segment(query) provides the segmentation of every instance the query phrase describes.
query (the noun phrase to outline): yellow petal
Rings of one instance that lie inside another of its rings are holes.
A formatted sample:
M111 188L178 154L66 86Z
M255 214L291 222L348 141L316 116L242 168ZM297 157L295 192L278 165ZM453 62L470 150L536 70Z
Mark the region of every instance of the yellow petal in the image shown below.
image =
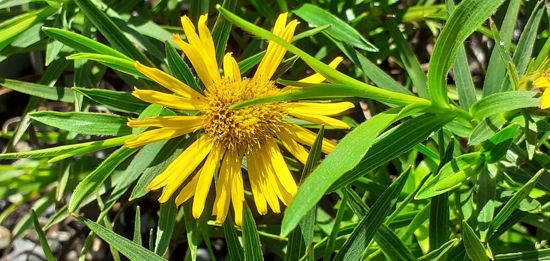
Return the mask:
M349 129L350 127L348 124L340 120L335 119L327 116L297 112L292 110L286 110L289 114L295 117L314 123L329 126L346 129Z
M197 99L203 96L187 85L170 75L158 69L146 66L136 61L134 64L137 70L149 78L158 83L164 87L182 96L190 98L195 98Z
M232 56L232 52L228 53L224 56L224 65L223 63L224 69L224 73L225 77L229 78L236 81L241 81L241 75L239 66L235 59Z
M200 128L203 120L203 116L157 116L153 117L150 117L144 120L130 120L127 124L128 126L133 128L148 127L159 127L178 128L182 128L195 127L196 129Z
M153 190L158 189L164 186L168 186L159 200L161 202L166 202L177 189L206 157L210 151L213 145L213 141L205 135L204 135L187 148L178 158L168 166L166 170L156 177L146 188L149 190Z
M262 164L260 160L259 160L250 153L247 156L248 174L255 203L257 210L260 215L264 215L267 214L267 206L266 197L264 196L263 187L261 184L261 166Z
M199 35L196 32L192 22L187 16L181 17L182 25L190 45L194 50L195 53L192 55L187 52L190 51L183 48L182 49L189 58L197 71L196 65L196 61L193 61L191 56L195 56L194 60L200 59L206 68L206 72L209 76L207 80L211 80L215 82L219 82L221 78L219 73L213 40L210 31L206 25L207 15L202 15L199 19L198 25ZM211 82L205 82L205 79L199 74L205 85L209 86Z
M281 105L285 108L285 110L294 112L299 113L309 114L330 115L336 115L341 113L351 108L353 108L356 106L350 102L326 103L317 103L297 102L294 103L286 103Z
M204 104L203 100L189 98L173 95L151 90L140 90L135 88L133 95L141 100L151 103L158 104L170 108L174 109L189 110L199 110Z
M541 102L541 108L544 109L550 108L550 89L545 89L543 93L542 99Z
M197 185L193 202L192 212L194 217L197 219L200 217L204 209L205 204L208 193L209 192L212 180L217 167L225 151L224 147L217 143L215 143L213 148L211 152L205 162L204 166L200 172L200 176Z
M241 164L243 157L243 153L239 153L233 157L234 161L232 161L230 180L231 194L231 198L235 215L235 223L240 226L242 225L243 215L244 191L243 181L241 169Z
M195 126L184 126L186 127L170 128L163 128L151 130L146 131L132 138L125 141L125 146L129 148L135 148L158 141L174 138L194 131L198 128Z
M259 183L260 188L269 206L270 206L274 213L280 213L279 194L276 190L276 181L274 177L274 170L269 161L268 152L267 148L261 148L251 152L247 158L254 163L252 168L249 169L249 176L251 172L256 175Z
M189 183L185 185L185 186L179 193L175 200L176 207L182 204L188 200L194 195L200 174L200 172L199 171L192 179Z
M185 54L191 62L197 74L207 89L211 89L215 82L215 78L213 78L210 72L209 68L203 59L202 56L195 46L189 44L182 40L180 36L176 34L173 34L173 38L175 42L179 45ZM215 70L219 77L219 74L217 67Z
M550 87L550 77L547 77L543 76L538 78L533 82L533 85L538 88L546 88Z
M294 196L297 191L297 187L293 177L288 168L281 153L277 144L274 139L268 139L265 143L267 154L272 165L274 170L275 170L276 176L283 186L287 192Z
M287 124L280 130L286 132L293 137L293 139L303 144L307 145L311 147L316 140L317 134L309 130L295 124ZM322 152L326 154L330 153L336 146L336 143L325 138L324 137L322 145Z
M277 135L283 145L294 157L304 164L306 163L309 154L307 150L301 145L296 142L292 137L292 135L291 135L285 131L280 131Z
M240 176L240 158L235 151L228 151L226 154L221 167L219 176L218 181L216 185L216 199L214 205L214 209L213 214L216 215L216 223L222 223L225 221L228 211L230 202L234 189L232 189L233 184L232 179L237 172ZM242 181L241 184L242 187Z
M283 58L286 53L286 49L282 46L273 41L270 41L267 49L266 54L260 63L256 72L253 78L257 80L265 81L269 80L276 70ZM292 20L287 26L286 24L287 16L287 12L279 16L275 24L273 32L276 36L278 36L287 42L291 42L296 26L300 23L296 20Z
M299 82L310 83L321 83L327 79L319 73L316 73L312 75L302 79L303 80L299 80ZM341 57L337 57L331 61L328 66L334 69L343 61L343 58Z
M217 77L218 81L220 79L217 62L216 57L216 53L213 38L211 33L206 24L208 16L209 15L205 14L200 16L198 24L198 28L200 39L202 44L201 47L204 52L203 58L204 57L208 60L208 64L211 64L212 68L216 68Z

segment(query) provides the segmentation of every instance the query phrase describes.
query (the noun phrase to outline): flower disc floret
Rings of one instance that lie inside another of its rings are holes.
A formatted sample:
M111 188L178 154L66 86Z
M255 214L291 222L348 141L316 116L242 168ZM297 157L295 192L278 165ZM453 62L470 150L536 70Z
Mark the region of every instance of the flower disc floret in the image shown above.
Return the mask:
M252 106L234 110L229 109L230 106L240 102L256 98L270 96L279 94L281 91L275 86L273 81L265 82L252 79L244 79L240 81L236 81L231 79L223 78L221 82L214 87L211 92L206 94L206 104L203 110L203 128L209 136L222 144L230 150L249 151L259 146L267 139L274 136L278 131L283 119L284 114L279 104L265 104Z

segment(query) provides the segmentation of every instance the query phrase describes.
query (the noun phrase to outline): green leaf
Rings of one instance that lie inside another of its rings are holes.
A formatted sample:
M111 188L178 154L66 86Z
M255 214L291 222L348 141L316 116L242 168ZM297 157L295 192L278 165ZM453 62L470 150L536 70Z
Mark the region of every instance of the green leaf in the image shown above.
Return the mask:
M393 260L414 260L414 256L410 252L405 245L390 229L386 224L382 224L376 232L374 236L374 239L378 244L386 256ZM345 198L346 197L350 200L341 203L348 203L350 208L359 218L363 218L371 209L365 204L357 193L348 187L343 189ZM327 254L325 251L325 255Z
M134 65L134 61L123 58L102 54L90 53L78 53L65 57L69 60L90 60L99 62L107 66L119 71L138 77L147 79L146 77L137 70Z
M499 261L506 261L511 260L509 261L524 260L545 260L550 258L550 249L548 248L546 249L542 249L530 251L512 253L498 254L494 256L494 260Z
M443 257L447 254L449 250L456 246L458 242L461 242L457 239L452 239L441 246L440 248L436 249L417 259L418 261L439 260L443 259Z
M70 47L79 52L84 53L93 53L102 54L115 57L132 61L132 59L118 51L108 46L91 39L85 36L72 32L61 29L56 28L42 27L42 29L49 37L58 41Z
M535 44L535 40L536 40L540 22L541 22L542 16L546 8L544 8L545 4L545 1L539 1L533 10L526 25L522 32L515 52L514 51L513 61L516 66L518 73L519 78L524 75L527 69L527 67L532 58L532 54Z
M353 46L368 51L375 52L379 50L360 35L361 34L348 24L332 14L322 9L315 5L309 4L305 4L292 12L309 23L318 26L325 26L331 24L333 26L325 31L327 34L337 39Z
M105 106L108 108L119 111L131 113L141 113L149 104L137 98L131 94L126 92L121 92L109 90L101 89L74 88L75 91L82 94L89 99Z
M454 189L462 184L462 182L468 178L476 176L481 169L484 158L482 157L480 152L472 152L474 153L464 154L455 158L450 162L444 165L437 175L429 178L424 184L415 197L417 199L425 199L433 197Z
M244 260L263 260L263 256L260 243L260 240L254 219L252 213L248 207L246 207L242 230L243 236Z
M114 136L127 135L131 134L131 128L126 125L128 119L119 115L98 113L72 112L41 111L29 114L32 119L57 128L70 131L81 134L98 135L110 135Z
M546 169L542 169L536 173L526 184L521 187L519 191L514 194L502 208L495 217L492 222L491 227L491 233L499 229L505 222L508 217L518 208L520 203L523 199L527 198L532 189L534 188L537 183L540 176L544 173L546 173Z
M174 200L168 200L170 201L161 204L158 225L156 240L155 249L155 253L159 255L159 256L163 256L167 253L174 230L177 213L177 207L174 202Z
M231 23L226 20L219 14L216 20L216 22L212 30L212 37L214 41L214 45L216 49L216 59L219 65L221 64L226 48L227 42L229 38L232 27ZM235 11L236 6L238 1L234 0L224 0L222 6L231 12Z
M505 122L505 118L498 114L491 116L487 117L479 122L477 126L473 130L469 140L469 145L477 145L493 136Z
M535 97L537 93L528 91L511 91L507 92L497 93L486 97L474 103L470 109L470 113L473 115L474 119L481 119L495 114L513 110L522 108L535 107L540 106L540 98Z
M415 96L403 95L407 97L406 100L395 100L390 97L384 96L385 97L379 96L373 97L371 92L364 88L345 84L307 84L308 87L304 87L299 89L293 90L277 96L272 96L253 99L238 103L231 106L230 109L237 109L249 106L260 104L287 101L309 99L323 99L349 97L372 98L383 102L387 102L393 104L406 105L414 103L429 105L426 101L416 101ZM296 86L299 84L292 84Z
M459 96L459 102L462 109L468 110L473 103L477 100L475 87L470 71L468 59L464 45L460 45L456 60L453 66L454 77ZM446 1L448 14L451 14L454 10L455 7L454 0L449 0L451 1Z
M521 4L524 1L518 0L511 0L508 7L500 29L500 43L495 45L491 54L483 87L483 97L500 92L502 84L505 80L506 68L506 64L502 58L499 46L502 46L504 50L509 50Z
M202 93L202 90L197 83L189 67L188 66L177 52L176 50L170 43L166 42L165 44L166 48L166 53L168 65L172 75L184 83L188 85L200 93Z
M27 151L26 152L10 153L0 154L0 159L10 159L33 158L40 158L56 156L60 156L69 155L71 156L80 155L100 150L107 148L118 146L124 143L125 140L130 138L134 135L126 135L128 136L118 137L114 138L100 141L96 141L74 144L67 145L44 149Z
M164 261L167 260L133 242L117 234L94 222L90 220L83 217L76 217L92 230L98 236L107 242L111 246L127 257L129 259L133 261L141 261L145 260L158 261Z
M337 179L357 165L376 138L385 128L398 119L398 109L393 109L379 114L357 127L342 139L337 147L327 157L319 166L305 181L301 186L296 196L288 208L285 214L282 225L282 235L288 235L296 226L301 219L321 198L327 190Z
M341 177L330 187L328 191L335 191L349 184L355 180L392 159L412 149L415 145L425 140L432 132L441 128L456 116L453 114L436 115L430 114L424 114L409 120L403 123L397 127L385 133L376 139L370 149L357 166Z
M376 201L369 211L361 220L354 229L351 235L340 249L334 260L338 261L343 260L358 260L373 238L375 233L383 223L385 217L389 214L391 209L396 202L399 195L409 175L411 167L404 171L384 192Z
M321 62L303 51L292 45L270 32L251 23L246 21L225 9L220 6L218 9L226 19L242 28L246 31L263 38L273 41L287 49L289 51L297 55L309 65L313 69L325 77L328 81L341 83L356 87L357 89L361 89L365 97L372 98L380 101L399 105L420 102L424 103L428 101L418 97L390 91L378 88L357 80L338 71Z
M315 216L316 209L314 207L306 214L300 222L300 228L296 228L290 233L285 260L289 261L294 260L298 260L306 254L306 250L312 241L314 232ZM307 177L318 164L320 159L322 144L324 137L324 125L322 125L317 134L317 136L311 148L300 178L300 182Z
M454 63L459 50L464 40L478 28L483 22L489 18L492 14L505 0L495 0L491 1L481 0L465 0L452 13L437 40L430 61L428 73L428 86L431 98L434 103L441 107L447 107L448 103L446 79L448 73Z
M505 155L513 141L514 138L519 127L518 124L512 124L500 131L498 133L482 144L481 152L484 156L487 163L494 163L496 162Z
M41 244L45 254L48 261L54 261L56 260L49 246L44 232L38 220L38 218L34 210L31 210L34 226L38 234L39 238Z
M107 15L104 11L102 11L90 0L73 0L80 7L80 11L87 17L102 34L114 47L130 57L143 63L150 65L151 63L148 58L137 49L134 44L130 41Z
M48 17L58 11L56 8L48 7L44 7L44 8L24 13L1 23L0 24L0 51L10 44L22 33L33 26L43 21Z
M53 87L45 85L14 80L8 79L0 78L0 85L13 90L34 96L46 99L65 102L70 103L74 103L74 92L71 88L57 87Z
M244 260L244 255L243 248L240 242L238 237L236 228L234 227L233 218L229 213L223 225L224 234L228 249L228 260L233 261Z
M109 211L115 204L127 191L131 186L140 176L148 166L152 164L157 156L162 156L162 151L168 141L161 141L145 145L137 154L132 160L122 175L122 176L126 177L119 183L118 183L111 193L107 201L106 199L105 205L98 219L99 220L103 219L109 212Z
M140 205L136 206L136 210L134 224L134 229L133 242L140 246L142 245L141 226L141 222Z
M404 67L408 75L417 91L419 96L423 98L430 99L427 84L428 79L426 75L422 69L420 63L417 58L415 54L407 41L399 30L398 26L394 19L391 19L385 22L385 26L389 31L397 46L397 50L399 54Z
M103 185L103 183L118 166L127 158L137 151L139 149L130 149L123 147L112 153L107 159L106 159L92 172L83 180L81 181L75 189L71 199L69 203L69 212L74 213L78 209L79 209L84 202L88 197L93 196L98 189Z
M485 249L479 238L465 220L462 223L462 232L464 245L467 254L471 259L475 261L488 260L487 253L486 255Z

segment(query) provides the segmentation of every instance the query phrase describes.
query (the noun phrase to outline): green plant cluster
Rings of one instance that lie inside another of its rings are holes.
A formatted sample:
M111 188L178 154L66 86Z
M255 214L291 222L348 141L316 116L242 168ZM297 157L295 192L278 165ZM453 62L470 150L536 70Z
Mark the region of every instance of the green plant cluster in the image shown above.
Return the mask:
M496 0L420 0L416 1L370 0L343 1L257 0L238 1L178 0L0 0L0 114L5 127L0 140L0 210L0 224L17 217L10 227L11 243L35 230L48 261L65 258L50 248L47 233L71 219L81 225L87 234L78 253L83 261L98 237L109 249L106 258L117 260L197 260L202 249L213 260L550 260L550 188L549 157L550 112L540 109L541 93L531 82L548 74L550 9L546 1ZM128 128L126 119L189 113L149 104L130 95L133 87L163 90L134 67L135 61L164 70L197 90L202 86L172 38L172 33L183 34L179 17L186 14L195 22L202 13L210 15L208 23L213 35L219 61L228 50L238 58L242 75L254 69L264 55L268 40L277 42L289 51L276 75L277 83L304 87L278 96L250 100L234 105L232 109L266 103L305 100L346 100L356 102L356 111L342 118L354 128L347 130L331 129L305 122L298 123L319 129L319 135L304 166L290 157L286 158L300 185L296 197L284 213L261 216L247 208L242 228L233 224L232 217L217 225L207 212L198 220L193 219L189 202L177 208L173 200L159 205L156 194L144 188L196 138L193 134L132 149L124 147L124 141L141 130ZM292 43L287 43L270 32L280 12L288 12L301 22ZM296 81L316 71L328 79L328 84L307 84ZM336 149L326 157L320 153L322 137L338 140ZM346 60L335 70L325 64L339 55ZM33 210L17 214L24 205ZM7 124L16 115L18 124Z

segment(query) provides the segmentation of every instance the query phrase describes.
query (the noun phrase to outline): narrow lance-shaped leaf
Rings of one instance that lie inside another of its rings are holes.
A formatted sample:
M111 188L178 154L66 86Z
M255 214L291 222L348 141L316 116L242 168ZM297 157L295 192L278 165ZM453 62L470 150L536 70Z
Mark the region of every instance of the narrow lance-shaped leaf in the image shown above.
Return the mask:
M0 85L13 90L34 96L46 99L59 101L71 103L74 103L74 94L73 90L69 88L59 87L53 87L45 85L8 79L0 78Z
M333 152L329 154L325 160L321 163L305 181L301 186L296 196L286 211L282 227L282 234L286 235L295 228L301 219L321 198L330 186L342 175L356 166L367 151L376 138L385 128L398 119L398 109L393 109L377 115L359 126L342 139Z
M428 73L428 86L431 98L436 105L447 108L448 104L446 77L454 62L460 47L465 39L478 28L481 23L488 19L491 15L505 0L495 0L491 1L481 0L465 0L454 11L448 20L437 40L434 49L430 62Z
M165 261L165 259L135 243L117 234L94 222L88 219L81 217L76 217L92 230L98 236L107 242L111 246L117 250L128 258L133 261L141 261L145 260L158 261Z
M76 151L83 149L82 154L96 151L101 150L107 148L118 146L124 143L124 141L132 137L134 135L128 135L126 136L118 137L110 139L99 141L88 142L61 146L50 148L45 149L35 150L24 152L10 153L0 154L0 159L10 159L33 158L40 158L56 156L65 155L63 154L82 155L80 154L75 154L75 150Z
M127 158L137 151L137 149L130 149L123 147L118 150L112 153L108 158L103 161L99 167L98 167L83 180L81 181L75 189L72 197L69 203L69 211L74 212L81 207L81 206L87 198L95 194L96 191L100 188L103 183L118 166Z
M410 150L417 144L425 140L432 132L441 128L455 117L455 114L439 114L435 115L431 114L424 114L409 120L382 135L375 140L371 148L357 165L346 174L342 176L330 187L328 191L335 191L349 184L360 177L390 160Z
M131 60L129 57L110 47L89 38L85 36L72 32L61 29L55 28L43 27L42 30L50 37L74 49L79 52L84 53L94 53L103 54L124 59Z
M45 254L48 261L54 261L56 260L50 248L44 232L38 220L36 213L32 209L31 213L34 226L38 234L39 238L41 244Z
M137 70L134 65L134 61L127 59L103 54L87 53L79 53L68 56L67 59L72 60L91 60L99 62L107 66L119 71L135 76L136 77L147 78Z
M243 248L238 238L237 231L234 226L232 215L229 213L223 225L224 234L228 249L228 260L244 260L244 255Z
M242 230L243 230L244 259L245 260L263 260L263 256L260 243L260 240L254 219L252 213L248 207L245 207L245 213Z
M131 128L127 126L127 118L118 115L98 113L74 112L41 111L30 114L32 119L57 128L70 131L81 134L100 135L111 135L115 136L131 134Z
M113 21L90 0L73 0L80 8L80 10L98 29L113 46L130 57L146 64L151 64L148 58L138 50L135 46L122 32L119 27L117 27Z
M168 250L172 236L174 231L175 223L177 212L177 208L173 200L169 200L169 201L161 204L158 225L155 248L155 253L161 256L164 256Z
M537 183L540 176L544 173L546 173L546 169L542 169L536 173L526 184L522 186L518 192L516 192L498 213L493 220L490 229L491 229L489 235L499 228L506 220L518 207L521 201L528 196L531 191Z
M369 211L361 220L357 225L336 256L334 260L338 261L343 260L358 260L367 246L369 245L376 232L383 223L385 217L389 214L391 209L395 203L409 175L411 167L409 167L405 172L400 175L398 179L391 184L377 200Z
M326 33L337 39L353 46L364 50L374 52L379 50L376 47L363 38L360 33L351 26L337 17L313 4L305 4L292 12L309 23L319 26L331 25L333 26L326 31Z
M474 119L480 119L503 112L523 108L536 107L540 105L540 97L535 97L537 93L526 91L511 91L507 92L497 93L486 97L478 101L472 105L469 112L473 115Z
M471 258L471 260L477 261L488 260L487 253L486 255L485 249L479 238L472 229L466 221L462 221L462 231L464 246L466 250L467 255Z

